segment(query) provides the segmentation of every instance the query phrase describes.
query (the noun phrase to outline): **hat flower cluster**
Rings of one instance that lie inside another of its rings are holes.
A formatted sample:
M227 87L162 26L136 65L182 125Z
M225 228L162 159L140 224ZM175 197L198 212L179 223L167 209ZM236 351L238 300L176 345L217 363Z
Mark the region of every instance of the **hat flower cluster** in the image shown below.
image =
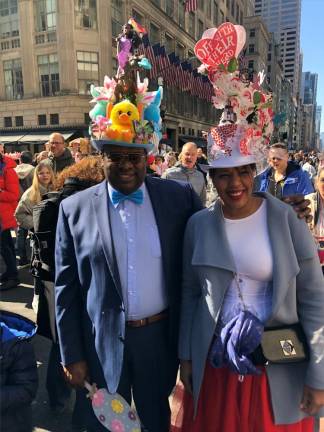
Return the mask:
M238 56L245 43L246 37L245 28L228 22L223 24L218 28L206 30L201 39L195 47L196 56L202 61L199 71L208 75L209 80L213 86L214 94L212 101L214 108L226 110L219 125L211 129L208 139L209 156L212 161L220 157L227 157L232 155L231 149L237 147L242 156L253 156L255 160L264 158L267 152L267 147L270 143L273 127L272 95L262 87L265 76L264 72L259 72L251 82L241 70Z

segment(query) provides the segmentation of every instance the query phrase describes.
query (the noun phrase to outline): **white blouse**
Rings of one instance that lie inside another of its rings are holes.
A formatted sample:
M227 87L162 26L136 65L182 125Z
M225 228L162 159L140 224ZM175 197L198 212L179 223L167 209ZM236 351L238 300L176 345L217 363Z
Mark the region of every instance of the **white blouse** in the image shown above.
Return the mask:
M223 302L220 319L222 324L226 323L232 318L240 312L244 307L240 298L238 286L239 285L245 307L262 321L265 322L271 313L272 301L272 289L270 283L272 279L273 269L273 258L267 224L266 200L263 200L262 204L256 212L246 218L233 220L225 218L225 230L236 268L236 275L227 291Z

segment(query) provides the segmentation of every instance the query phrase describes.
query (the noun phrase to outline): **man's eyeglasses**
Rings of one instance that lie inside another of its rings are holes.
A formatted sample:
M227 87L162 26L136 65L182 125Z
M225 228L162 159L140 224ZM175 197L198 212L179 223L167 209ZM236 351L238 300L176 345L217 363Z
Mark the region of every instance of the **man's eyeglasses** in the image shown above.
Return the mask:
M59 141L49 141L49 144L56 145L61 144L65 144L63 142Z
M124 161L128 161L134 165L141 163L144 159L145 159L146 155L142 153L133 153L129 154L119 153L110 153L106 154L108 160L114 163L119 164Z

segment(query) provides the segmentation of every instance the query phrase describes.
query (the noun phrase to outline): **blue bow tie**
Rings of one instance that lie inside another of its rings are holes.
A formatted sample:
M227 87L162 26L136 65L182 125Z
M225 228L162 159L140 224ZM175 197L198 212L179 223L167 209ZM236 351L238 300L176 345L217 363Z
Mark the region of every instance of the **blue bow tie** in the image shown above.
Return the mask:
M143 197L143 192L140 188L134 192L130 194L126 195L118 191L113 190L112 193L112 197L111 197L113 205L118 205L119 203L124 201L127 200L133 201L134 203L139 205L143 203L144 195Z

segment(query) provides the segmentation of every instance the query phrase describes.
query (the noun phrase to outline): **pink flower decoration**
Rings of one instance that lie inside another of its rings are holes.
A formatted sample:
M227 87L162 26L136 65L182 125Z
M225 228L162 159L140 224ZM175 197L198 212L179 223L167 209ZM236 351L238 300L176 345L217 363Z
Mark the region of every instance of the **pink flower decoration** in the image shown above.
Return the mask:
M110 427L112 432L125 432L125 430L124 426L121 421L114 419L111 423Z
M95 122L98 127L99 127L99 131L103 131L106 130L107 126L109 122L109 121L106 117L99 115L96 118Z
M97 408L103 406L104 402L105 399L104 394L101 390L98 390L94 395L92 401L92 405Z

